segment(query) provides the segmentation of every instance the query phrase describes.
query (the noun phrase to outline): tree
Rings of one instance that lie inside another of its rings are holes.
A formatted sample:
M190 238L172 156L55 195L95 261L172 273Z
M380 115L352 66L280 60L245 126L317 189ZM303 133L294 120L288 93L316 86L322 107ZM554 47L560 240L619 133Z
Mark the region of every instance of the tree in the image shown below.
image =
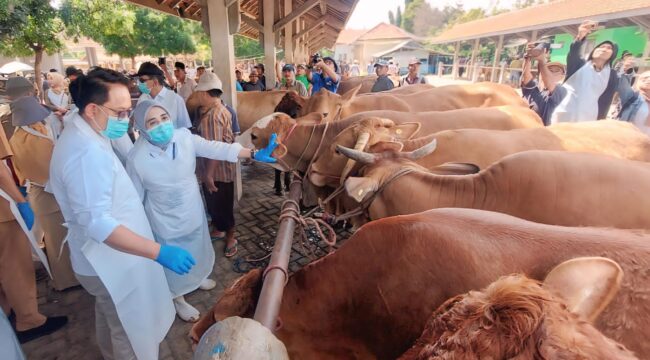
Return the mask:
M401 7L399 5L397 8L395 19L395 25L403 28L403 23L402 25L403 20Z
M402 20L402 28L409 32L413 32L413 28L414 20L419 10L424 4L424 0L412 0L405 9Z
M396 25L395 19L395 15L392 10L389 10L388 15L389 19L389 23L392 25Z
M21 0L20 2L11 0L0 0L0 22L0 29L11 25L11 30L0 33L0 53L9 56L28 56L33 55L35 60L34 64L35 80L37 88L41 97L43 96L41 66L43 53L51 54L64 47L57 35L63 30L63 24L57 15L57 11L53 8L47 0Z
M241 58L248 58L259 57L263 56L264 52L262 47L259 41L255 40L236 34L233 39L235 51L235 56Z

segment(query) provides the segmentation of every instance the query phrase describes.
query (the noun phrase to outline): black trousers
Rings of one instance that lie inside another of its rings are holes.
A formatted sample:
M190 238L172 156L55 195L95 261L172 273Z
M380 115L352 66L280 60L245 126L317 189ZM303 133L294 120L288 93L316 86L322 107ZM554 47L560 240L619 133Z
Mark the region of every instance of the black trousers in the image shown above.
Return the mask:
M215 181L215 185L219 191L210 193L204 184L203 186L204 196L206 201L208 213L210 214L213 226L219 231L227 231L231 229L235 226L234 209L234 182L221 182Z

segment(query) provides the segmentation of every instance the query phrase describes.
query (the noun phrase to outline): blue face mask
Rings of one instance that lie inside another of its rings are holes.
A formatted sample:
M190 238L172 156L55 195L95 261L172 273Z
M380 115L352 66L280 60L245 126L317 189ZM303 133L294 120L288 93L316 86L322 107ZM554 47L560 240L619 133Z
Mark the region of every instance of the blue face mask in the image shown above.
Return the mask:
M129 126L129 118L119 118L115 116L109 116L108 119L107 126L105 130L101 131L101 134L112 140L120 138L125 135L128 130Z
M146 86L146 83L142 82L138 82L138 89L139 89L141 93L146 94L150 94L151 90Z
M151 143L155 145L165 145L169 143L173 137L174 127L172 121L165 121L155 126L147 131L148 136Z

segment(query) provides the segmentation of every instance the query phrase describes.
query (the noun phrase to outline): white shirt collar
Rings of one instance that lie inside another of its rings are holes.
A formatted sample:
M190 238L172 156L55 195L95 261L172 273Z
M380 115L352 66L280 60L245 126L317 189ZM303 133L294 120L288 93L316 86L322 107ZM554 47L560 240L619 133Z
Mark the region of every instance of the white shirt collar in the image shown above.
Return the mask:
M103 145L111 149L110 140L96 132L86 121L78 112L73 115L72 124L79 129L79 131L92 139L99 142Z

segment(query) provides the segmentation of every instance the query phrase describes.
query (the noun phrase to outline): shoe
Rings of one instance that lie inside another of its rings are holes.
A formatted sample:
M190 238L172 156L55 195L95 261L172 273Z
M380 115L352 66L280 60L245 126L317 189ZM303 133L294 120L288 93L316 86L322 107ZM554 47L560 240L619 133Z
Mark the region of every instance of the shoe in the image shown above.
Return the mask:
M184 297L174 298L173 302L178 316L184 321L193 323L198 321L200 317L200 312L194 307L185 301Z
M218 240L222 240L225 238L226 234L227 233L220 231L216 230L212 230L214 231L210 232L210 236L213 242L214 241Z
M225 257L229 258L232 257L237 254L238 250L237 245L238 245L238 241L236 239L235 242L232 247L226 247L224 253Z
M275 195L279 196L283 196L284 195L284 191L283 193L282 189L277 189L274 191Z
M17 338L21 344L34 340L40 337L48 335L58 330L67 324L68 320L67 316L56 316L54 317L48 317L43 325L28 330L22 331L16 331Z
M203 280L202 280L199 287L202 290L210 290L216 287L216 283L214 280L207 278Z

